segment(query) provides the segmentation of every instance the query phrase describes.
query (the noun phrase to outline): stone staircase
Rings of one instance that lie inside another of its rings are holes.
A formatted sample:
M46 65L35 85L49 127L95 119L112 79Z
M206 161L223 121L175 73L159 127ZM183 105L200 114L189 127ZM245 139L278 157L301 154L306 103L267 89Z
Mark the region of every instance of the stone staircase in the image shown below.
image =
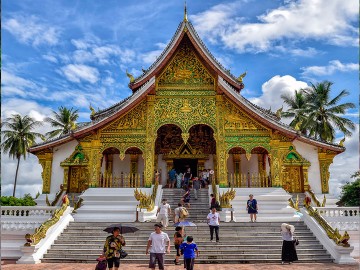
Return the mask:
M282 241L280 233L280 226L282 222L263 222L251 223L247 222L231 223L221 223L220 232L220 243L209 242L209 229L205 221L209 211L208 200L208 189L202 189L199 194L199 199L195 200L191 193L191 206L189 210L190 216L186 219L195 223L198 227L189 227L185 229L187 235L192 235L200 250L200 256L196 259L196 263L279 263L281 259L281 251ZM107 233L102 231L112 222L72 222L43 258L42 262L83 263L96 263L96 259L101 253ZM301 243L297 248L299 262L333 262L331 257L304 223L299 221L288 222L296 226L296 235ZM125 249L129 255L121 261L128 263L148 264L149 256L144 255L149 234L154 231L153 222L147 223L135 223L128 223L139 228L137 232L124 235L127 243ZM175 189L163 189L163 198L166 198L173 209L177 206L183 191ZM171 240L171 254L166 255L166 264L172 264L175 257L175 250ZM172 241L174 230L171 223L166 231Z

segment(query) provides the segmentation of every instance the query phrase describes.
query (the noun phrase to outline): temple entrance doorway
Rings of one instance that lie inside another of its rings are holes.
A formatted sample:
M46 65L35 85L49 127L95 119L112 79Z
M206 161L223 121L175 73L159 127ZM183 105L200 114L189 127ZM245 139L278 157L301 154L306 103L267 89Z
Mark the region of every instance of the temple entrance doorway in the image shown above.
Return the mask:
M175 169L178 173L185 173L188 167L189 168L190 168L193 177L198 176L198 171L197 173L198 167L198 160L196 159L174 159L173 161L173 165Z

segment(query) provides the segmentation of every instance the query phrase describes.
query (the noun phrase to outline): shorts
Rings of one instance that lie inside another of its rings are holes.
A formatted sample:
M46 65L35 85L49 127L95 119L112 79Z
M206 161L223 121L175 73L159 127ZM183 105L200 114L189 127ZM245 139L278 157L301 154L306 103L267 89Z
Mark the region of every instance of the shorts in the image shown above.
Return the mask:
M117 267L117 269L120 265L120 258L112 257L113 258L109 258L107 259L108 267L109 268L113 268L113 266Z
M180 245L176 244L174 244L176 251L176 256L181 256L180 251Z
M149 268L155 268L156 264L156 259L158 262L159 270L164 269L164 264L165 254L163 253L150 253L150 257Z

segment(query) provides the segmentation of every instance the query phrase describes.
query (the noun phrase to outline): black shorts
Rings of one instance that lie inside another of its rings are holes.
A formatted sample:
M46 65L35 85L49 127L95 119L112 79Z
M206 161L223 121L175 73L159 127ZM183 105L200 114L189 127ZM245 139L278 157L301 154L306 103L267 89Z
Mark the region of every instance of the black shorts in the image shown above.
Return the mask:
M113 266L117 267L117 269L120 265L120 258L112 257L113 258L109 258L107 259L108 267L109 268L113 268Z
M173 246L175 246L176 252L176 256L181 256L180 251L180 245L176 244Z

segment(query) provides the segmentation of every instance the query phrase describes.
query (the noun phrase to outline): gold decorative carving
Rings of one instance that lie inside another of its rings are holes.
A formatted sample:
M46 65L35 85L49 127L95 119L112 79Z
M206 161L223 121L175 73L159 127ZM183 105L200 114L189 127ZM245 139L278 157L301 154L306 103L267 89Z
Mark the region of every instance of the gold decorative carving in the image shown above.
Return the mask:
M188 39L181 43L170 62L160 76L157 82L157 87L177 87L186 85L187 89L188 88L209 86L208 87L214 88L215 80L200 61L197 56L194 48Z
M224 208L231 208L230 202L235 198L236 190L235 190L232 188L225 193L223 191L222 195L219 196L220 204L221 207Z
M320 168L320 175L321 181L322 193L328 193L329 191L329 183L330 175L329 168L333 161L334 156L335 158L336 153L330 152L330 153L321 149L319 149L318 152L318 156Z
M43 183L43 188L42 192L45 193L50 193L51 181L52 165L53 153L50 151L43 151L39 153L37 153L38 160L39 158L39 163L42 167L42 169L43 169L41 174Z

